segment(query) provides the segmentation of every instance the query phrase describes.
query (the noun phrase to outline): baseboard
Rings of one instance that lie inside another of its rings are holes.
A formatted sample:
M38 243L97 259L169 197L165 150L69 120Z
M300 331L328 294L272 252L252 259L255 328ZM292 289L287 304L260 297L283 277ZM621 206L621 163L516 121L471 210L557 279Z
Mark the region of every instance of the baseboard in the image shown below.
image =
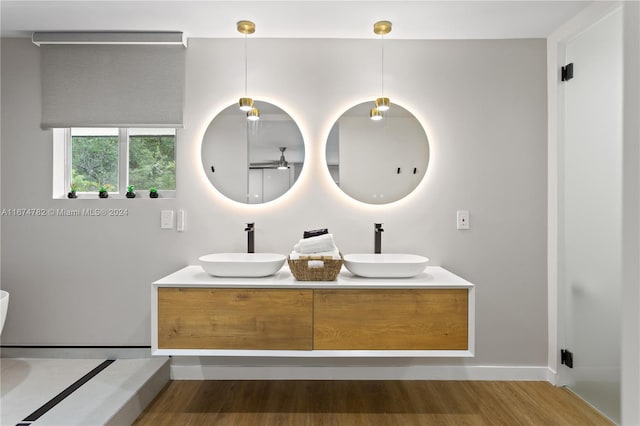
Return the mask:
M178 380L472 380L521 381L548 381L548 367L517 366L448 366L444 365L430 366L283 366L249 366L227 365L171 365L171 380Z
M190 361L183 364L174 360L170 365L171 380L489 380L522 381L547 381L558 386L558 372L546 366L480 366L456 365L334 365L330 362L326 365L234 365L234 361L218 364L211 364L195 361L203 358L187 357ZM73 358L84 359L91 358L118 359L151 357L150 348L107 347L103 348L54 348L2 347L2 357L13 358Z
M547 370L547 381L554 385L554 386L558 386L561 385L559 376L558 372L550 367L548 367Z

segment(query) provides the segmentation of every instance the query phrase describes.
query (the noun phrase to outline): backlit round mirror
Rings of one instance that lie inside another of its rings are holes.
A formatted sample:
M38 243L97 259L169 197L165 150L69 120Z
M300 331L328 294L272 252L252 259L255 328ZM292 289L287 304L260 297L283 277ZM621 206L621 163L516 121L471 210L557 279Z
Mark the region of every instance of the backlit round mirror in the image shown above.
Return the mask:
M387 204L404 198L416 188L425 175L429 160L429 146L427 136L422 126L410 112L396 104L392 104L390 109L383 113L382 119L372 120L369 115L374 102L366 102L355 106L343 113L332 127L327 140L326 149L327 166L336 185L349 196L359 201L370 204Z
M231 105L218 114L209 125L203 138L201 151L204 170L209 180L220 193L237 202L249 204L258 204L274 200L287 192L298 178L302 169L305 155L303 137L296 123L285 111L275 105L261 101L255 101L253 106L260 111L260 118L256 120L249 120L246 112L240 111L237 104Z

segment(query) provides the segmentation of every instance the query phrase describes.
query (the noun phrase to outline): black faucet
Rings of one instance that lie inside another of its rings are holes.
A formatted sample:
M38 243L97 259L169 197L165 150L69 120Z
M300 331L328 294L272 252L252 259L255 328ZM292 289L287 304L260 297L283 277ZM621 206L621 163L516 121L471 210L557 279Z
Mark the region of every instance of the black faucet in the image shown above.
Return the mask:
M377 254L381 254L382 234L385 231L382 227L382 223L374 223L374 253Z
M247 227L243 230L247 231L247 253L255 253L255 248L254 231L255 231L254 227L255 223L247 223Z

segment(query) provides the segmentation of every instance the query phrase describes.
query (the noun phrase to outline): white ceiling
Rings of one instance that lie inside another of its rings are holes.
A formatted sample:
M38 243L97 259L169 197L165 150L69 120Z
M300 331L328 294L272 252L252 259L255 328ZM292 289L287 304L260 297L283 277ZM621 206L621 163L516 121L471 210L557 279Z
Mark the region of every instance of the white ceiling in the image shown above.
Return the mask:
M591 2L587 1L528 1L522 0L500 1L423 1L381 0L375 1L299 0L277 1L266 0L204 1L163 1L153 0L131 1L106 0L100 1L69 0L65 1L1 0L1 35L11 37L30 36L33 31L182 31L189 37L239 37L234 25L238 20L247 19L256 22L256 33L250 37L279 38L374 38L372 24L379 20L391 20L394 28L388 38L407 39L447 39L544 38Z

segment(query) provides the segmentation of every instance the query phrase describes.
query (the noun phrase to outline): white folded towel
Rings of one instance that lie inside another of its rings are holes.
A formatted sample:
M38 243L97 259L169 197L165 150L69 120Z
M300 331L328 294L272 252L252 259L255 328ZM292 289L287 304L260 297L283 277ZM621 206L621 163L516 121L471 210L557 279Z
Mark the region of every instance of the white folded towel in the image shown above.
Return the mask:
M329 251L313 253L301 253L294 250L290 253L289 257L293 260L297 260L301 257L318 256L328 256L335 260L341 259L339 250L336 247L336 249Z
M294 246L294 250L302 254L307 254L331 251L337 248L334 242L332 234L326 234L318 236L302 239Z

